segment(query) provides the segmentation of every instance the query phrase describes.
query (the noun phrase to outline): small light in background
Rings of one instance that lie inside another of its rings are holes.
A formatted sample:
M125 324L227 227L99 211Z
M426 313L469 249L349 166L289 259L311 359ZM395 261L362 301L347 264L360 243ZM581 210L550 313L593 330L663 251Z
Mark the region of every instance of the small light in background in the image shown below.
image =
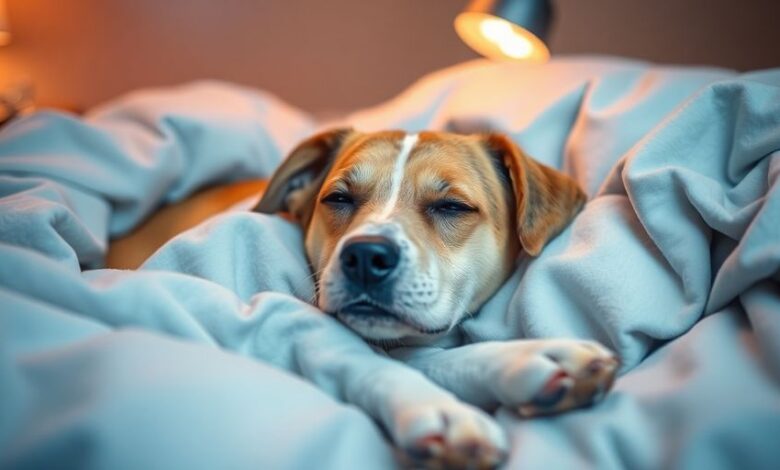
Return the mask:
M9 122L15 117L29 113L35 110L34 96L35 92L32 80L25 74L13 71L6 72L4 65L0 62L0 127ZM6 4L6 0L0 0L0 46L11 44L11 36ZM0 55L4 54L0 50Z
M0 0L0 46L6 45L11 42L11 37L8 18L6 4L5 0Z
M492 59L542 63L549 60L550 52L545 42L553 16L550 0L472 0L464 10L455 19L455 28L458 34L465 43L480 54Z

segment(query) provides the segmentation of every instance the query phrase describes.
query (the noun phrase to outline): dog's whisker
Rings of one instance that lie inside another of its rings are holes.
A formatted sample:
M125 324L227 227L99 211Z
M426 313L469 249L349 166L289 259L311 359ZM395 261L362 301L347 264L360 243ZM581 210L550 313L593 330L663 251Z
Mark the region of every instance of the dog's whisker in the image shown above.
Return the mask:
M301 299L308 303L315 305L321 291L320 283L321 275L323 270L313 270L313 272L302 279L301 280L301 284L305 284L309 281L313 281L314 287L314 291L312 295L305 296L306 298L302 297L303 293L302 290L306 288L302 286L298 287L294 287L292 295Z

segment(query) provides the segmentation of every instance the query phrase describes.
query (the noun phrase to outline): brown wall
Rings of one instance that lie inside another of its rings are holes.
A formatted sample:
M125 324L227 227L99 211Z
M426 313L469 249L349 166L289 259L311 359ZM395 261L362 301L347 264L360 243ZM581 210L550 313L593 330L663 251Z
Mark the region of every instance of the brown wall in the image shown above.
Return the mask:
M14 42L0 50L0 73L6 79L26 75L33 77L40 103L86 107L136 87L173 84L197 78L220 78L267 89L302 108L319 112L372 105L392 96L423 74L476 56L459 41L451 27L452 19L467 1L446 0L7 0ZM780 0L561 0L557 2L558 20L551 42L553 53L596 53L639 57L661 62L708 64L747 69L780 65L777 22L780 17Z

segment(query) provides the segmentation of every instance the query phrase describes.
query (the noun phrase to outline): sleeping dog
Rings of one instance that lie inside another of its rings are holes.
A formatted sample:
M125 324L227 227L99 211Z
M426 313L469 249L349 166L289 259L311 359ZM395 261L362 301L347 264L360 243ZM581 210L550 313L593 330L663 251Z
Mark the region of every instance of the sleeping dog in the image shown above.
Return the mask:
M425 347L443 343L462 320L475 313L509 276L519 255L537 256L547 242L571 221L584 203L585 196L572 179L527 157L509 138L498 134L466 135L430 132L408 134L398 131L363 133L348 129L337 129L311 137L295 148L272 178L256 210L264 213L289 212L305 230L305 249L317 282L319 309L335 317L374 346L389 348L440 387L441 406L435 405L438 394L416 397L392 382L367 412L380 420L394 441L418 464L433 466L491 467L501 462L507 446L503 432L481 411L460 401L453 404L452 395L481 408L504 404L527 416L553 413L593 403L604 395L611 385L619 362L612 353L595 342L559 339L480 343L449 349ZM403 420L394 414L403 395Z

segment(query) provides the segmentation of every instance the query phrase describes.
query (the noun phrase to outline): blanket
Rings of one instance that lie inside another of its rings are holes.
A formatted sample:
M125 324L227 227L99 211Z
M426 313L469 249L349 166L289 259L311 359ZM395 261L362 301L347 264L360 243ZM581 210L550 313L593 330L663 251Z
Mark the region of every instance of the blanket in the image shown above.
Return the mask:
M477 127L506 132L536 159L572 174L590 196L582 214L535 259L521 259L515 273L482 309L451 333L462 343L515 338L573 337L597 339L619 353L624 365L614 391L598 406L551 418L524 420L501 408L495 414L512 439L509 468L597 466L601 468L770 468L780 457L775 437L780 426L780 189L780 70L741 74L717 69L664 67L609 58L559 58L546 65L467 63L427 76L392 101L327 122L318 122L264 92L216 82L132 93L80 117L46 110L17 120L0 130L0 397L0 466L104 468L251 468L393 468L397 464L380 428L356 408L347 405L329 358L349 356L356 364L375 355L360 339L309 305L315 291L302 248L300 228L280 218L238 210L216 217L168 242L136 272L101 269L108 240L129 231L161 204L181 199L206 184L269 176L293 144L321 128L347 124L363 130L398 128L409 131ZM295 345L270 352L263 337L270 334L301 338ZM304 371L314 385L294 375Z

